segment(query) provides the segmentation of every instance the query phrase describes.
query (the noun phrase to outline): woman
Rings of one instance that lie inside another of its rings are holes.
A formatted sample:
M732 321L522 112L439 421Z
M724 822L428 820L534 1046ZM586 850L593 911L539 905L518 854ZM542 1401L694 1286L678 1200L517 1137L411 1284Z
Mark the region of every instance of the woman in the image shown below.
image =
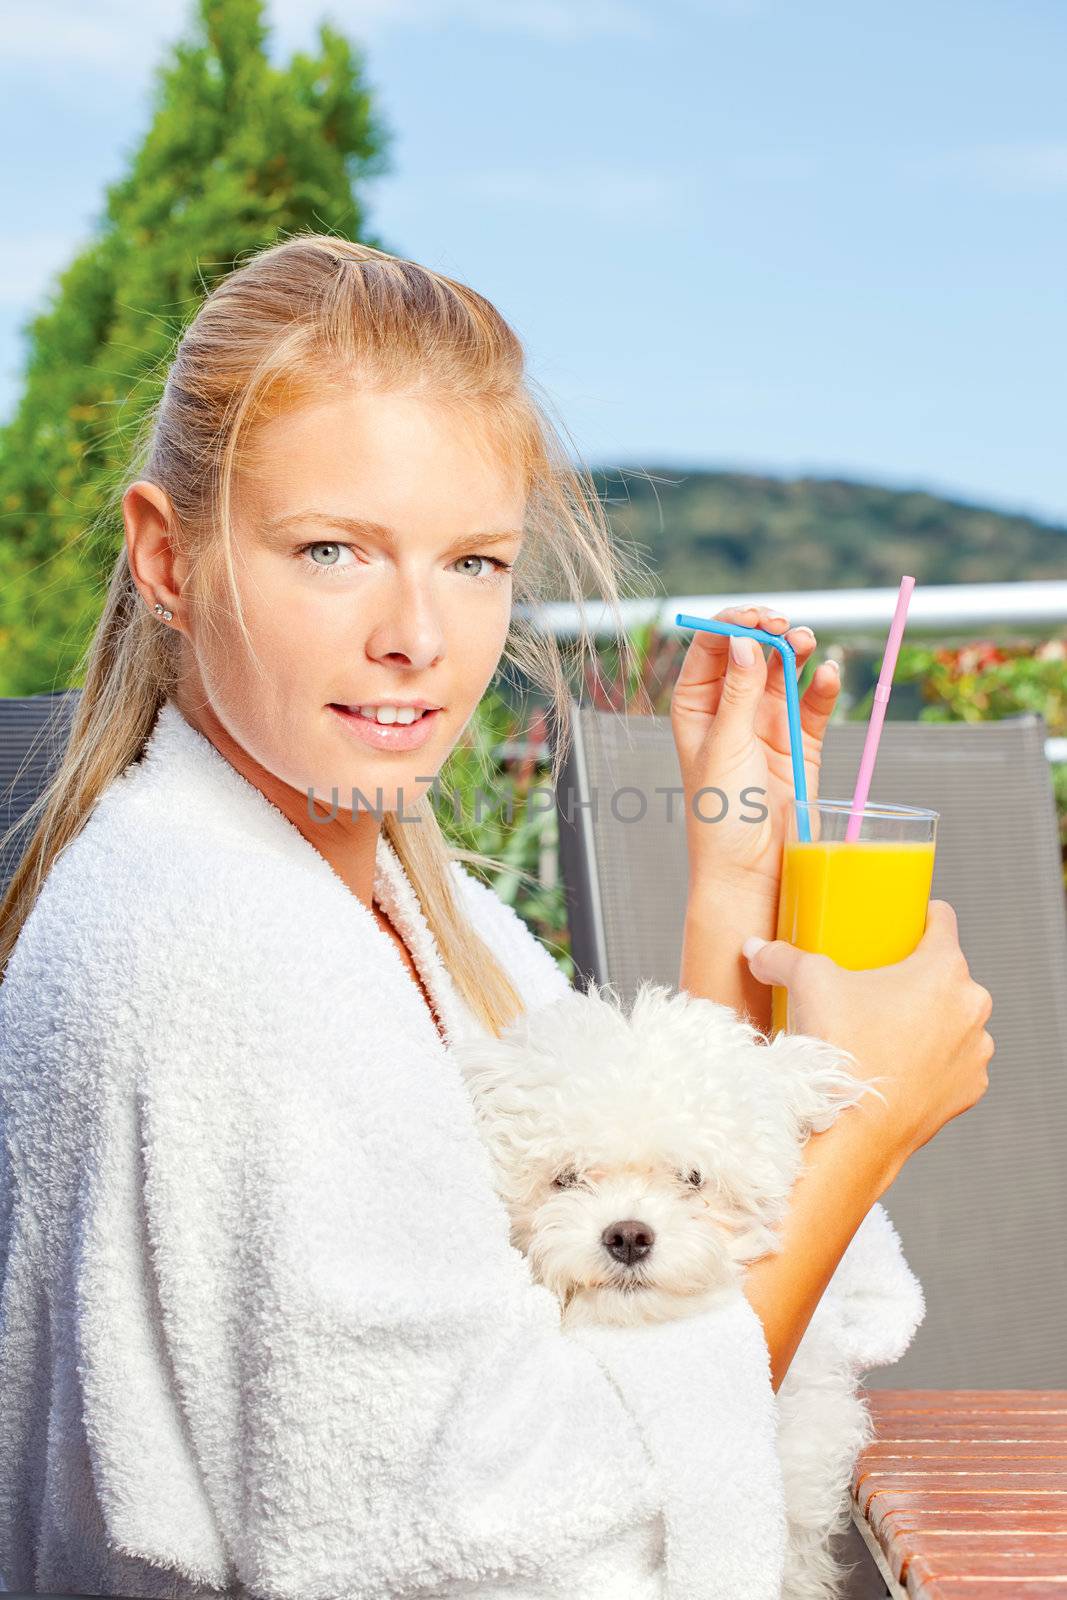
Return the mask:
M506 653L563 707L566 684L553 644L513 619L512 602L555 568L578 600L591 580L617 611L620 572L601 513L530 394L517 338L488 302L463 285L370 248L327 236L296 236L252 258L211 293L180 343L123 505L126 538L89 656L69 745L2 908L0 1245L0 1576L7 1588L143 1595L436 1596L776 1596L783 1548L773 1396L812 1313L858 1225L914 1148L982 1093L990 1050L985 993L969 980L950 910L935 902L923 944L899 967L855 975L771 942L745 972L744 937L771 937L786 784L780 669L755 658L726 665L719 641L697 634L678 679L671 715L686 789L765 787L767 823L691 829L683 986L766 1015L767 982L789 981L805 1024L848 1047L886 1093L882 1117L855 1109L814 1141L783 1254L760 1262L723 1310L657 1329L560 1331L557 1307L515 1251L449 1046L471 1027L492 1031L567 987L559 969L517 917L448 850L425 794ZM848 1359L895 1359L915 1326L914 1300L888 1295L855 1304ZM811 786L837 683L824 665L804 699ZM683 1571L663 1532L686 1517L706 1534L707 1566ZM902 1039L897 1021L908 1009L923 1020ZM801 662L816 641L792 631Z

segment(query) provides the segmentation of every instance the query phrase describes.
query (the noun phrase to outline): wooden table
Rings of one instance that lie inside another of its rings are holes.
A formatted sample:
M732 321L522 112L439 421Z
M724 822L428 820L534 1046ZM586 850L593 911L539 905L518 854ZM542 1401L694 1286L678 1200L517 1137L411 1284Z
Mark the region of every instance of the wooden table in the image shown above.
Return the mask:
M1042 1600L1053 1595L1067 1600L1067 1391L1009 1390L888 1390L866 1392L877 1436L860 1457L853 1480L853 1549L871 1553L853 1578L853 1595L889 1595L898 1600Z

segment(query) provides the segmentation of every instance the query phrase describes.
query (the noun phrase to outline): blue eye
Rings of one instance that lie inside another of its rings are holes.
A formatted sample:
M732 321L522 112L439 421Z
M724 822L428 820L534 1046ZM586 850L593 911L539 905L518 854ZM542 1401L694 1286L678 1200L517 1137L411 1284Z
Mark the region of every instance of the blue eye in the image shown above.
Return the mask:
M325 564L312 560L305 554L309 551L319 549L338 552L338 556L342 550L351 550L351 546L330 541L316 541L300 547L299 553L306 558L304 564L317 574L329 574L338 569L344 570L345 567L355 563L342 564L339 559Z
M459 558L454 565L458 565L464 561L481 561L493 563L494 571L487 575L476 575L480 581L492 582L503 577L508 572L512 570L511 565L493 556L481 555L472 555Z
M349 562L341 562L339 558L341 550L352 552L352 545L330 541L316 541L298 547L297 552L303 559L302 564L316 575L332 575L337 572L353 569L360 564L354 559ZM456 566L465 561L480 561L492 564L492 572L472 574L477 582L490 584L502 580L506 574L512 570L512 565L490 555L471 555L460 558L452 565ZM314 550L336 551L338 557L328 562L313 560L308 553Z

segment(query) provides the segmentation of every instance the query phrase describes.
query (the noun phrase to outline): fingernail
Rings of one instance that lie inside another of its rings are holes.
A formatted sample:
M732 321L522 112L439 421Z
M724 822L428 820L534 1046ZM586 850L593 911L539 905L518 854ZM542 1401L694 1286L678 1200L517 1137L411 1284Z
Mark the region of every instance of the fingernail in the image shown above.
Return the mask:
M752 665L755 658L755 645L752 639L737 635L730 635L730 653L735 662L744 667Z
M809 627L805 625L799 625L794 631L805 634L814 639L815 636L813 630Z
M786 617L778 615L774 615L769 618L770 622L774 624L787 624L788 620Z
M824 662L825 666L831 668L836 675L840 676L840 664L835 660L831 658Z
M752 935L748 937L744 942L742 946L742 951L746 959L751 960L769 941L759 936Z

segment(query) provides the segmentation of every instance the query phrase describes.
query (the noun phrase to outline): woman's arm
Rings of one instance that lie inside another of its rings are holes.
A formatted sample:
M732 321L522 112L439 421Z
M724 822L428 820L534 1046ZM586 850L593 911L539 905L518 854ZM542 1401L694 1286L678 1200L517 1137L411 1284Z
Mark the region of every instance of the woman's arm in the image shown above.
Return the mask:
M724 888L715 893L690 891L685 913L679 987L694 996L727 1005L766 1034L771 1026L771 988L754 977L741 949L744 940L754 934L771 941L775 937L777 914L773 900L740 890Z
M842 1112L829 1130L811 1136L803 1152L803 1168L792 1193L788 1214L778 1233L784 1247L747 1267L743 1291L762 1322L770 1356L773 1390L778 1390L820 1299L864 1217L892 1184L903 1163L886 1138L885 1125L872 1122L869 1107L860 1104ZM773 914L767 902L723 892L712 909L703 897L691 894L687 905L679 986L691 994L728 1005L766 1033L771 1025L771 988L754 977L740 947L751 934L774 938L767 921Z
M784 1244L781 1252L762 1257L747 1268L743 1283L744 1293L763 1324L771 1361L772 1387L778 1390L820 1300L850 1242L869 1211L891 1185L903 1164L886 1142L884 1126L875 1120L869 1107L862 1102L843 1111L829 1130L811 1135L804 1149L802 1173L793 1189L787 1216L778 1233Z
M853 971L841 968L825 956L809 954L776 939L754 953L749 963L761 984L783 983L790 991L796 1031L829 1041L850 1055L858 1078L878 1084L878 1094L844 1110L830 1129L810 1137L781 1233L783 1252L751 1264L745 1283L746 1294L763 1321L771 1356L772 1382L777 1391L823 1293L858 1227L913 1153L932 1138L947 1121L973 1106L988 1087L988 1065L995 1045L985 1026L993 1007L990 993L971 978L959 943L955 911L946 901L930 900L924 933L913 954L890 966Z

